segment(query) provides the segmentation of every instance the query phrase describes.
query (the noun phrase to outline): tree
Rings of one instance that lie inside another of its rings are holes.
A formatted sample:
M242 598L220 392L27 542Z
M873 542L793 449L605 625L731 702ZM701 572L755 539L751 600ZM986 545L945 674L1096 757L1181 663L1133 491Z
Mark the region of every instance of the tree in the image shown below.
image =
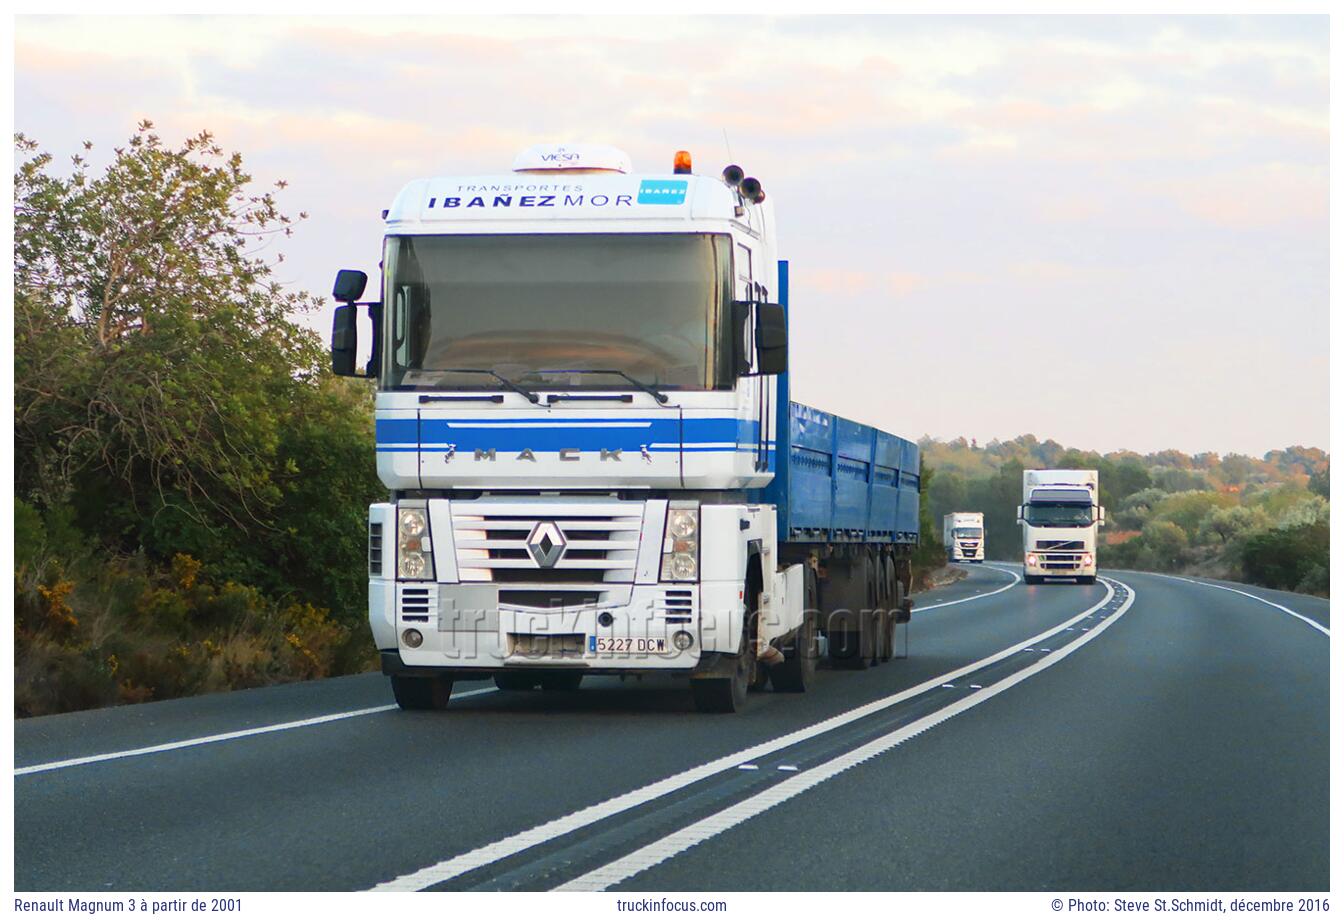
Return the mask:
M15 179L15 403L16 493L42 509L71 506L79 528L118 554L144 550L152 560L169 561L179 552L204 560L216 573L284 594L303 584L306 595L327 607L336 602L328 577L316 567L336 556L360 571L364 527L342 513L377 495L367 386L331 379L321 340L293 318L318 305L307 293L285 290L273 280L274 242L289 235L295 222L281 212L272 190L256 191L238 153L224 153L207 131L168 147L147 120L101 173L76 156L69 176L54 173L51 156L22 135L15 138L20 162ZM347 472L344 495L313 479L315 468L324 478ZM331 494L338 494L342 514L324 513ZM340 532L322 525L340 520Z
M1144 526L1142 535L1143 549L1140 555L1141 563L1144 567L1164 571L1173 571L1179 568L1184 561L1189 542L1187 534L1180 526L1170 521L1151 521Z
M1269 518L1262 510L1238 506L1214 509L1200 523L1198 533L1199 542L1207 544L1212 543L1224 545L1237 539L1255 530L1266 529L1269 525Z
M1329 468L1328 464L1311 475L1308 484L1308 489L1315 494L1327 499L1330 497Z
M282 433L286 406L319 375L323 354L317 337L290 318L316 304L305 293L286 292L269 280L272 266L259 255L270 237L290 230L271 193L252 193L238 153L226 156L205 131L176 148L166 148L146 121L103 174L94 176L79 156L69 178L50 175L51 157L21 135L16 141L23 160L16 175L15 240L16 448L31 462L19 466L17 488L46 506L73 499L86 521L111 499L121 529L166 513L180 526L233 527L255 533L279 497L269 467Z

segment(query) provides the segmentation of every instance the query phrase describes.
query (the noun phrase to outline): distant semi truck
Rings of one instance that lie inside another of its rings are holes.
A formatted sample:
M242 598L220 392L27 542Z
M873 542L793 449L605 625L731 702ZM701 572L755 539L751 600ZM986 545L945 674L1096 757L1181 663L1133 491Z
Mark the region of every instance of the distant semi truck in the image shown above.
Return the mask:
M945 515L943 521L943 543L946 548L949 562L983 562L985 541L984 524L984 515L980 512L952 512Z
M1096 578L1096 553L1098 529L1104 522L1105 512L1099 503L1098 473L1094 470L1025 470L1023 474L1023 504L1017 508L1017 520L1022 526L1024 545L1023 577L1027 584L1041 583L1047 578L1073 578L1082 584L1093 584Z

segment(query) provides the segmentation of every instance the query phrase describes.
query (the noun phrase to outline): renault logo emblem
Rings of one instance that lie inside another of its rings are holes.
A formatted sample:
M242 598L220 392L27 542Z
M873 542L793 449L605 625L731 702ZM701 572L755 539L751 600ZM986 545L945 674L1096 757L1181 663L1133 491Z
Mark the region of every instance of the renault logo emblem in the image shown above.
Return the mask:
M538 522L531 532L526 542L527 549L532 558L540 568L552 568L559 562L565 551L567 542L563 533L555 523L548 521Z

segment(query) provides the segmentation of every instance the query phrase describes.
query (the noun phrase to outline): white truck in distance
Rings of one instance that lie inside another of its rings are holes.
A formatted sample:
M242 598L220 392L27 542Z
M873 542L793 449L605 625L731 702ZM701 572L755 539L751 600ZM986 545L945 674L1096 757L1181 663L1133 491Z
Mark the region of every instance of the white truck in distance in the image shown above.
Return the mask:
M369 623L397 703L405 709L444 709L455 681L492 680L504 691L573 691L589 675L684 677L701 711L736 711L750 687L805 692L822 646L838 666L860 668L895 657L898 628L910 619L911 554L919 535L919 449L912 441L788 399L788 265L777 258L773 211L760 182L733 165L714 175L697 175L685 150L669 157L666 170L639 175L624 152L606 146L544 145L522 152L509 173L417 179L405 186L386 212L378 296L360 303L369 277L351 268L337 274L331 357L335 374L376 379L375 424L378 475L391 494L369 508ZM367 366L356 367L361 308L367 309L373 341Z
M1094 470L1023 470L1023 504L1017 508L1017 520L1022 525L1024 544L1024 582L1037 585L1047 578L1075 578L1080 584L1093 584L1096 578L1096 553L1098 529L1104 523L1105 511L1099 504L1098 472Z
M985 542L983 512L950 512L943 517L943 543L947 550L949 562L970 561L981 562L985 559L984 550Z

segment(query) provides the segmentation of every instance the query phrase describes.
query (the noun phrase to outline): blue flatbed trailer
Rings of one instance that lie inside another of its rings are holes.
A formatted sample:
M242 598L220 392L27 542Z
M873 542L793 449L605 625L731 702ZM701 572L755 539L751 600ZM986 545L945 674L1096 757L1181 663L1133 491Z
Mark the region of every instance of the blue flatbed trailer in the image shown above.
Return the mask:
M754 493L753 499L776 506L779 542L793 544L837 543L890 544L908 549L919 542L920 447L906 438L789 400L789 373L779 375L779 403L776 413L775 477L769 486ZM779 262L780 303L789 311L788 262Z
M777 505L779 540L788 543L867 543L916 545L919 534L919 445L904 438L790 400L787 421L780 419L776 474L773 483L761 492L761 500Z

